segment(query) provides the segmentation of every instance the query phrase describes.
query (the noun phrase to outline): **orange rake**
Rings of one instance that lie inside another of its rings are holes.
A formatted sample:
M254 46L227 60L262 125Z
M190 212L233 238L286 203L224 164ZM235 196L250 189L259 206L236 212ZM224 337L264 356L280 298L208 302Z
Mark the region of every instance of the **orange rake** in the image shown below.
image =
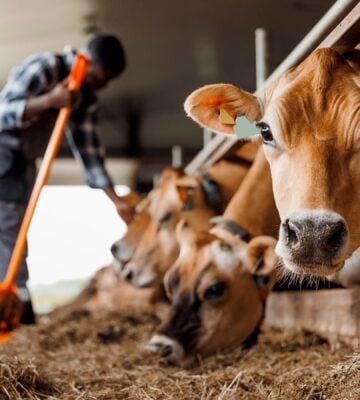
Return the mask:
M28 231L42 188L46 183L50 172L51 166L58 152L63 137L64 131L72 110L71 107L65 107L60 110L54 127L40 168L29 200L8 267L7 273L4 280L0 285L0 343L6 340L10 337L12 332L18 325L22 314L23 308L22 303L17 295L17 289L15 281L23 256L26 244L26 238ZM75 91L79 89L85 77L88 64L87 58L83 54L78 53L70 73L68 80L68 90Z

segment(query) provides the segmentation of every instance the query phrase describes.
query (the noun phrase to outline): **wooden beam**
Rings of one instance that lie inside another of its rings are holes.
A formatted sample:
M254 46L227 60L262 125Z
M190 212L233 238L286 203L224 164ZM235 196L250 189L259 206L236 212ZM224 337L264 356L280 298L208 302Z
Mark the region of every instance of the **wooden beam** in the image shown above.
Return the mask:
M360 345L360 288L354 288L352 289L330 289L314 291L274 292L270 294L267 304L266 311L265 326L279 329L290 330L306 330L317 334L329 340L334 347L340 342L356 347Z
M318 48L329 47L333 48L341 53L345 53L351 50L359 44L360 40L360 2L354 8L340 23L319 45Z
M349 13L317 47L318 48L329 47L333 48L342 53L352 50L359 43L360 35L360 3L358 3ZM196 171L202 171L207 169L210 167L225 155L238 139L234 136L224 136L224 140L220 140L217 135L207 146L203 148L189 165L187 169L192 173ZM264 87L268 85L272 79L280 73L284 72L282 67L285 62L286 66L286 69L292 66L286 63L287 58L265 82ZM297 62L300 62L302 58L296 57ZM304 53L304 59L307 53ZM209 147L210 151L206 148Z

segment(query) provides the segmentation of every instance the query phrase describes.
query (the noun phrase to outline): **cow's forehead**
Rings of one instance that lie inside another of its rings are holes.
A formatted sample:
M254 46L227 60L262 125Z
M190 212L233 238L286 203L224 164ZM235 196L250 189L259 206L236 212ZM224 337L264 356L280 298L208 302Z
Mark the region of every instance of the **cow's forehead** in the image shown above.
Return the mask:
M274 133L279 132L286 144L292 147L300 139L299 134L303 137L315 137L323 140L336 138L341 140L345 134L346 143L349 143L349 134L356 139L355 135L359 128L360 120L360 90L354 73L346 61L338 56L336 60L316 57L310 62L305 63L284 75L271 90L271 95L266 98L264 119L274 129Z
M202 280L206 278L209 274L214 275L218 274L230 276L236 269L240 262L239 252L239 248L234 248L214 236L209 236L208 241L204 241L199 243L193 244L192 248L188 249L189 253L182 260L179 272L183 287L191 287L195 290Z

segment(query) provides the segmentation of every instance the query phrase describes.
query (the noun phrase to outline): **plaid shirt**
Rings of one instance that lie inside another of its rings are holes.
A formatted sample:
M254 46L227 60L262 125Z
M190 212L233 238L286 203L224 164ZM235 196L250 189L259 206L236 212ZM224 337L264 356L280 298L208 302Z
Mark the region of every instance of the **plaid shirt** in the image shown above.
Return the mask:
M63 79L61 68L66 69L65 76L69 73L76 54L70 47L65 47L64 52L61 56L63 62L59 63L59 56L49 52L30 56L22 63L13 68L3 89L0 93L0 132L11 131L28 127L32 122L23 123L23 115L27 99L49 92ZM96 134L97 114L97 98L94 92L84 84L79 92L80 102L71 115L66 133L68 141L75 158L80 160L84 168L86 181L92 188L105 188L113 185L104 165L104 151Z

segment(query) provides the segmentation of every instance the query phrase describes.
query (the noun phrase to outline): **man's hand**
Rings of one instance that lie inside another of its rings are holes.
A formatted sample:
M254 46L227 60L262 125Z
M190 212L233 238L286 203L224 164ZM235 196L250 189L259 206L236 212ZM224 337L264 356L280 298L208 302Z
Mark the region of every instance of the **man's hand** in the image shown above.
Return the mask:
M114 205L119 215L124 221L127 225L130 224L133 219L135 215L135 209L132 207L120 197L117 195L113 187L111 186L103 189L106 195L110 198Z
M35 118L45 111L52 109L60 109L63 107L73 106L78 98L78 92L71 91L67 88L67 84L66 80L56 85L50 92L49 92L42 95L29 98L26 102L25 108L23 116L23 122L28 122Z
M135 212L134 208L129 205L125 202L119 198L118 201L115 201L114 204L119 215L124 221L127 225L130 224L134 217L135 213Z
M63 81L55 86L47 95L48 103L50 108L60 109L64 107L69 107L73 106L76 100L76 95L77 93L68 89L66 81Z

